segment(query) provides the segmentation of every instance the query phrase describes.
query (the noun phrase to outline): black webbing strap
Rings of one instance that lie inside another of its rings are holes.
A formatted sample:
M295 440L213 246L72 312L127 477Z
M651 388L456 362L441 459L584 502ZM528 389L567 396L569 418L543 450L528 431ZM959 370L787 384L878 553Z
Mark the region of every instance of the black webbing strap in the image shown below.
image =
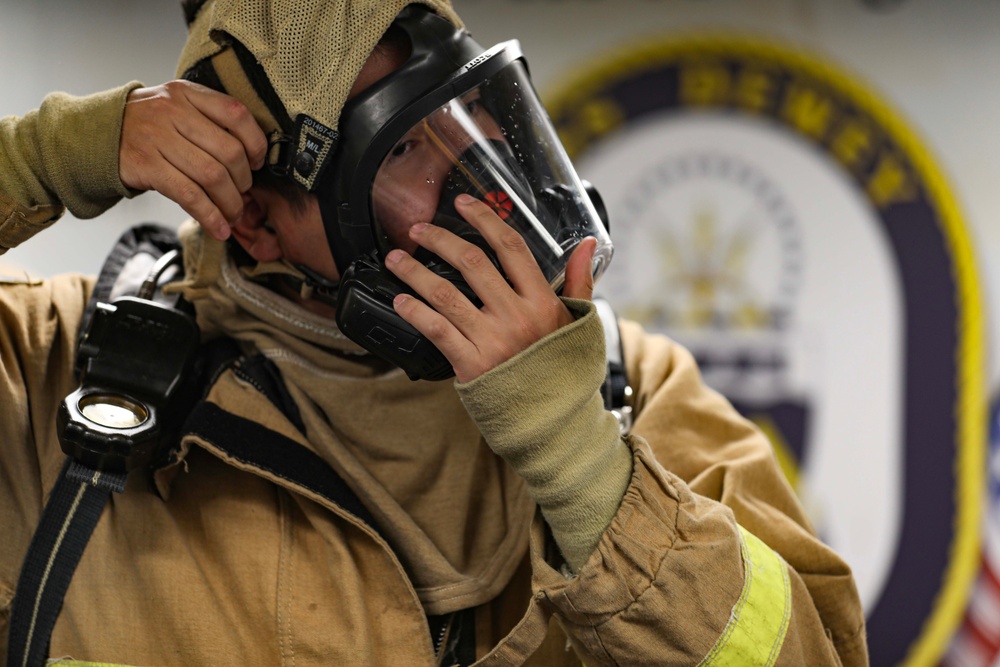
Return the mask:
M43 512L41 520L30 545L20 575L11 609L8 643L8 667L31 667L44 665L47 660L51 634L73 575L91 535L112 492L124 492L126 474L97 471L67 459Z
M171 229L150 223L145 223L131 228L122 234L106 259L99 274L90 299L87 304L78 336L78 344L87 330L98 302L111 303L118 295L133 295L138 291L141 281L155 262L167 252L180 248L176 233Z
M593 301L604 328L606 351L607 373L601 392L606 409L614 414L618 420L622 434L626 434L631 430L632 418L631 398L632 390L629 384L624 358L624 354L618 322L614 311L607 300L594 297Z
M321 457L283 435L254 422L234 415L209 402L201 402L192 412L185 424L185 432L197 436L228 456L252 467L275 476L320 496L361 520L377 533L382 532L369 511L341 477Z

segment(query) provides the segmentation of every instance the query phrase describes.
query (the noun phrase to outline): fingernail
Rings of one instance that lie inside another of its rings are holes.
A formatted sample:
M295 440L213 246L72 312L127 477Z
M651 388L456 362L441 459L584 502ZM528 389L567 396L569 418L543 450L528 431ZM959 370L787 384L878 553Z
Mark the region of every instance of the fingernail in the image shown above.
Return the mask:
M221 241L225 240L229 237L231 230L229 221L223 216L213 217L202 225L209 233L214 238Z
M399 306L407 302L411 297L406 294L399 294L393 298L393 306Z
M386 263L394 265L398 263L402 258L404 253L401 250L395 249L390 251L386 257Z
M468 205L476 201L476 199L470 195L464 193L456 196L456 202L464 205Z
M428 227L428 223L418 223L413 225L410 229L413 232L417 233L421 233Z

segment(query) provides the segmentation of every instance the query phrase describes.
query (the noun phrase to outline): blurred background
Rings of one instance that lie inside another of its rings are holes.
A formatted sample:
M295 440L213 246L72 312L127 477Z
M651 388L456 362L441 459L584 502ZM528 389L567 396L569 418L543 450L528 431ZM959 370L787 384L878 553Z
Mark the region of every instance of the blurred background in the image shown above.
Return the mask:
M454 0L472 33L485 46L514 37L521 41L537 88L582 176L595 184L607 207L617 256L597 288L626 316L680 340L695 351L707 380L764 429L819 533L851 563L866 608L872 665L1000 665L1000 528L993 460L1000 284L1000 88L1000 2L983 0ZM0 57L4 61L0 115L24 115L55 89L83 95L137 79L151 85L171 79L185 33L179 3L172 0L0 1ZM149 192L93 220L67 219L0 259L4 272L49 275L64 271L96 272L117 236L130 225L151 220L175 227L186 217L178 207Z

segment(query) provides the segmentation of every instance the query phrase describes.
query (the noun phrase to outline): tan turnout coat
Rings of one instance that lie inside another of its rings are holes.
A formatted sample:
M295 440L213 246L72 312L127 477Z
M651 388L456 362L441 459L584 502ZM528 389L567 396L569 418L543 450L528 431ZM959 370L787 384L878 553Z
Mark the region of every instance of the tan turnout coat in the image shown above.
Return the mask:
M867 664L863 615L849 567L815 537L764 436L702 383L692 358L680 346L625 322L623 329L626 357L638 415L629 439L635 467L625 498L594 553L575 577L564 576L542 517L520 528L531 545L514 577L495 599L474 609L477 653L482 665L645 665L748 664L800 666ZM155 475L132 474L125 493L112 497L75 574L52 638L51 658L128 665L436 665L427 619L406 570L378 531L306 486L236 460L205 437L186 435L178 464ZM77 386L72 371L76 337L93 281L76 275L36 282L18 277L0 284L0 589L0 636L5 637L10 605L24 555L63 460L55 433L55 413L61 399ZM62 211L56 200L113 202L126 193L109 168L108 137L85 137L86 159L100 163L87 183L53 175L43 188L30 180L32 154L17 162L19 145L46 146L43 117L0 120L0 245L10 248L47 225ZM207 399L216 406L310 449L310 443L252 386L230 371L219 379ZM572 396L575 350L555 335L526 352L532 363L560 363L566 374L553 380L553 396ZM89 101L51 100L46 114L92 124L94 114L119 115L126 88ZM602 336L592 311L579 324L591 336ZM400 373L367 382L409 383ZM452 409L456 400L443 392L442 402ZM386 422L385 429L409 427Z

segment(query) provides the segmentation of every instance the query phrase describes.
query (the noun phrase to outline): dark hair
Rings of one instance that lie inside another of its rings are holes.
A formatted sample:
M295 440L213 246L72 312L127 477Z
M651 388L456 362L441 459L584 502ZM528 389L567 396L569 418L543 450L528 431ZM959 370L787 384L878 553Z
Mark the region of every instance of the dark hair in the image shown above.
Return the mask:
M201 8L206 4L207 0L181 0L181 6L184 13L185 19L188 26L192 24Z

